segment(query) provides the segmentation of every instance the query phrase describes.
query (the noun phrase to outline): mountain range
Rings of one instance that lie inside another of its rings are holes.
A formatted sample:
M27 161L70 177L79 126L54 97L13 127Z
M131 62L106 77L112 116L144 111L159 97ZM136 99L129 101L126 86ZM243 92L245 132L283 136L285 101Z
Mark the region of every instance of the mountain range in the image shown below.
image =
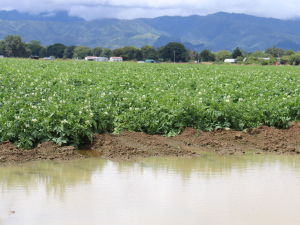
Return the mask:
M61 43L67 45L82 45L92 47L100 46L114 49L119 47L130 46L141 47L145 45L151 45L157 48L174 41L183 43L187 48L198 52L207 49L215 52L221 50L232 50L237 47L244 49L248 52L259 50L264 51L265 49L274 45L285 50L290 49L297 51L300 47L300 20L283 20L271 18L257 17L243 14L227 13L221 12L204 16L195 15L186 17L176 16L166 16L154 18L142 18L130 20L108 19L101 19L90 21L84 21L82 18L69 16L67 11L61 11L54 14L46 14L32 15L15 11L0 11L0 39L11 34L19 34L25 41L36 40L40 41L44 45L48 45L56 43Z

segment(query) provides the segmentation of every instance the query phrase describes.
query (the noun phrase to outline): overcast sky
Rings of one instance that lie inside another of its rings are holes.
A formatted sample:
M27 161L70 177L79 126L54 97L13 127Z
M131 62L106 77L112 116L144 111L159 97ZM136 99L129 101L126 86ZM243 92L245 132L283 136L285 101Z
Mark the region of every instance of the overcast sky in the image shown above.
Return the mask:
M210 14L222 11L232 13L243 13L256 16L277 18L282 19L288 19L298 17L300 17L300 0L248 0L246 1L240 0L159 0L0 0L0 10L11 10L15 9L21 12L28 12L33 14L37 14L41 12L47 12L51 13L58 10L68 10L70 15L78 16L83 18L86 20L91 20L99 18L115 18L122 19L147 18L151 18L166 15L173 16L204 15Z

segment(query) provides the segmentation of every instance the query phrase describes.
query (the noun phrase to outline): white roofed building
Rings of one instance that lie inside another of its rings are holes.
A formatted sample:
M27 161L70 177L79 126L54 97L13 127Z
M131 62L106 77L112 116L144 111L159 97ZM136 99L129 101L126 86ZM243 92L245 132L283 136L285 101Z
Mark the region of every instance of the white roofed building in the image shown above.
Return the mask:
M108 61L113 62L122 62L123 61L122 57L110 57L110 60Z
M236 59L226 59L225 58L224 63L235 63Z
M86 56L85 59L87 61L94 61L95 58L97 58L97 56Z
M89 61L98 61L107 62L108 60L108 58L106 57L102 57L92 56L88 56L84 58L86 59L84 60Z

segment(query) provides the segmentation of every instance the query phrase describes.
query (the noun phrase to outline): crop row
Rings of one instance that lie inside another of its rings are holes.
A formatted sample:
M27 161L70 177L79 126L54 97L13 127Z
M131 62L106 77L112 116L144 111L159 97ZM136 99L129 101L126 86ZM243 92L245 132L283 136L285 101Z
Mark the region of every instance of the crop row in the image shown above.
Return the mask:
M242 130L263 124L280 128L286 127L291 120L299 120L300 106L299 73L297 67L267 67L219 66L147 64L120 63L35 61L15 59L3 59L0 63L0 140L9 140L21 147L29 148L41 142L51 140L59 144L67 143L76 146L88 141L92 141L92 134L102 132L119 132L125 129L132 131L141 131L151 134L176 135L186 127L193 127L203 130L210 130L223 127Z

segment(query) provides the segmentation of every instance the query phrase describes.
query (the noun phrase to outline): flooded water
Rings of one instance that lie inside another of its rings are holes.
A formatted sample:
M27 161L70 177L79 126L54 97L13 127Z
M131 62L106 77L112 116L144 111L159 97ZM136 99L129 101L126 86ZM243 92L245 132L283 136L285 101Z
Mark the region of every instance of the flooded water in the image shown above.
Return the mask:
M250 154L243 156L222 156L207 153L203 158L151 158L133 163L118 163L95 157L66 163L36 162L28 164L0 168L0 217L3 224L16 225L58 224L63 225L92 224L132 224L166 225L170 224L239 225L268 224L277 225L292 225L299 224L300 218L300 156L256 155Z

